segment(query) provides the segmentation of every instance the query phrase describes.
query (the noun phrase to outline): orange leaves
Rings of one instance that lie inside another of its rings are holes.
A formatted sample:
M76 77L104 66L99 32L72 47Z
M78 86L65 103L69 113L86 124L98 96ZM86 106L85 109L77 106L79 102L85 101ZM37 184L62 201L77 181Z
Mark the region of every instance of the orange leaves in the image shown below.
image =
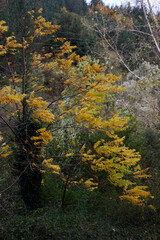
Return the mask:
M116 19L117 15L114 9L110 9L108 8L104 5L100 3L90 9L89 10L90 15L91 13L96 15L99 14L103 16L103 17L106 16L109 18L114 19Z
M16 39L15 36L9 36L11 37L7 37L6 40L7 44L6 45L7 48L11 48L12 51L16 51L16 48L21 48L22 46L23 45L19 43L18 44Z
M58 62L59 60L58 59L63 56L64 56L64 54L72 53L72 50L76 48L76 46L71 46L69 41L66 41L60 48L60 50L58 54L57 55L58 60L57 58Z
M10 149L9 145L8 145L5 143L3 143L0 149L0 157L2 158L6 158L13 153L12 152ZM4 140L3 139L0 134L0 141Z
M38 11L38 17L35 17L35 13L34 10L28 12L29 15L31 16L33 28L32 30L28 32L28 36L27 36L29 40L28 42L28 46L33 43L34 40L38 38L40 38L41 39L44 35L44 37L47 36L51 35L50 36L55 39L53 40L55 41L59 41L63 42L64 40L63 38L54 38L54 32L55 33L60 27L60 25L56 25L51 23L50 21L45 21L47 20L43 17L42 16L43 9L41 7Z
M101 4L97 4L96 9L102 14L110 16L113 18L116 18L116 15L114 10L113 9L109 9L105 6Z
M47 53L43 55L47 58L51 58L53 55L53 53Z
M7 23L6 22L2 20L0 22L0 34L8 31L8 26L3 25Z
M37 17L34 21L34 28L36 29L34 33L34 35L35 37L47 35L52 35L61 27L58 25L54 25L50 22L49 21L47 22L45 18L44 19L41 15ZM40 9L39 9L38 13L41 14L43 10L42 8ZM34 17L33 13L29 12L29 13L32 17L33 19Z
M3 45L0 45L0 55L2 55L2 56L6 54L7 52L7 51Z
M134 172L133 175L134 173L134 178L146 178L153 177L151 175L145 174L143 173L146 173L149 169L150 168L142 169L142 171L140 167L139 171Z
M52 165L53 159L54 158L52 158L48 159L46 161L46 159L42 162L42 166L46 169L49 169L52 173L56 174L60 174L60 170L61 170L59 165L53 164Z
M15 84L19 83L22 83L22 78L18 77L17 77L13 75L11 79L10 77L9 81L12 83L17 83Z
M0 91L0 104L5 105L9 104L11 105L15 103L20 103L23 99L25 96L25 94L20 94L18 93L9 86L7 86L3 87Z
M0 55L2 55L2 56L6 54L8 51L12 54L14 55L16 53L17 49L17 48L21 48L22 46L22 44L18 43L16 39L15 40L15 36L10 36L6 38L6 44L4 45L0 45Z
M35 110L33 110L33 114L32 115L33 119L37 122L39 122L40 119L42 122L48 123L52 123L54 120L54 116L49 109L42 108L38 108Z
M93 191L93 190L98 188L98 183L95 183L93 180L93 178L89 178L91 179L86 180L84 184L86 188L87 187L89 190Z
M35 68L40 68L44 66L44 64L42 62L43 56L42 58L41 54L39 54L36 52L35 51L32 55L32 66L33 70Z
M32 92L28 100L27 101L28 104L32 107L42 108L46 107L48 103L45 101L44 101L42 97L34 97L34 92Z
M35 142L34 143L35 146L43 144L44 145L48 144L49 142L53 140L53 138L51 132L46 130L46 128L42 128L40 129L39 129L35 132L40 136L33 136L32 135L31 140Z
M29 106L33 108L33 113L32 115L34 120L37 122L40 120L43 122L52 123L54 120L54 116L50 110L48 109L47 108L48 102L47 102L42 99L42 97L34 97L34 92L32 92L28 100L25 101L29 104Z
M89 72L94 72L99 73L103 72L106 68L107 67L101 67L101 65L96 62L92 65L86 65L86 70L84 71Z
M33 10L29 11L28 10L28 14L33 18L34 18L34 15L35 11Z
M66 7L62 7L61 10L61 11L66 13L67 11Z
M43 10L43 8L40 8L38 11L39 14L42 14Z

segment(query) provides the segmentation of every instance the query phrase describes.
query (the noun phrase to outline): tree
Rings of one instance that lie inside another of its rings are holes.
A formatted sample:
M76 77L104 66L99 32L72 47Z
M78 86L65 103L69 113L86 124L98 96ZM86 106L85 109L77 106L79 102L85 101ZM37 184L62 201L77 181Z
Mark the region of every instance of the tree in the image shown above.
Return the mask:
M74 12L75 13L84 15L87 11L87 5L85 1L83 0L75 0L77 1L71 0L65 0L65 5L66 9L70 12Z
M1 14L1 18L6 21L8 26L9 26L9 31L10 35L13 31L17 37L21 32L26 30L27 31L25 27L28 26L28 22L29 20L27 12L32 10L37 11L41 6L44 10L44 17L49 21L53 21L53 17L54 18L56 13L59 13L61 8L66 7L67 10L71 12L75 12L75 13L84 15L87 11L87 5L85 1L83 0L74 0L73 2L70 0L71 1L59 0L60 1L54 0L39 0L41 1L36 0L30 1L32 0L14 0L16 1L10 0L2 0L1 2L0 0L1 11L0 9Z
M83 25L82 21L82 17L77 14L66 11L68 10L63 9L62 10L60 13L56 14L55 22L59 25L61 25L61 27L57 34L57 36L62 36L70 41L72 45L76 45L77 47L75 52L81 56L85 55L90 54L92 50L96 44L96 35L94 31L90 30Z
M36 0L32 1L28 0L27 1L21 0L12 1L14 0L7 0L9 1L4 1L3 6L4 16L3 21L4 19L7 23L9 28L8 30L11 35L13 31L15 35L19 37L22 35L24 35L27 30L26 27L28 23L29 20L27 12L33 9L36 10L39 8L38 3ZM2 16L3 18L3 15Z
M1 86L0 95L0 103L2 112L0 118L8 130L9 138L5 138L5 133L3 128L4 141L7 140L8 144L4 143L1 149L1 157L6 157L13 156L14 160L12 165L14 174L18 176L18 180L22 198L28 208L35 209L41 206L41 188L42 174L48 169L55 174L60 174L60 179L63 175L63 170L54 158L47 159L47 144L53 140L52 132L54 132L61 128L61 122L68 118L72 119L72 124L64 127L71 129L71 128L82 127L88 131L97 131L101 132L107 136L108 141L100 138L89 150L85 146L80 146L72 152L70 148L66 148L65 158L72 158L72 164L77 164L77 159L96 173L102 171L106 172L107 180L116 186L124 188L124 194L121 198L130 200L134 203L142 205L146 197L150 196L150 192L146 191L147 186L135 186L135 178L150 177L145 174L146 170L141 170L139 165L136 166L140 159L139 154L133 150L127 148L123 143L124 138L119 138L116 132L124 130L127 126L128 118L122 117L117 113L104 114L105 105L109 98L109 94L113 92L122 91L123 89L117 86L116 82L120 78L110 74L105 74L105 68L96 61L89 60L85 57L81 57L74 52L75 46L71 46L67 40L65 43L63 38L55 38L54 35L60 26L47 22L41 15L43 9L39 9L37 18L34 11L29 12L31 19L31 25L27 34L18 41L14 35L8 37L4 36L8 29L4 21L0 21L0 35L1 39L0 54L3 59L3 70L1 77L5 83ZM52 46L48 46L50 37L62 43L58 51ZM44 86L45 81L43 72L54 72L54 78L50 79L47 87ZM54 97L52 87L58 78L57 85L61 85L60 91Z

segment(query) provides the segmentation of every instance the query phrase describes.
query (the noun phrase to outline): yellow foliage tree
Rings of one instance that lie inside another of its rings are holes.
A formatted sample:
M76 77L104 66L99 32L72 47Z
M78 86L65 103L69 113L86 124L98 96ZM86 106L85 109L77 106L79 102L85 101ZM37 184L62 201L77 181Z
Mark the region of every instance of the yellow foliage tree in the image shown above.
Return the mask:
M135 169L140 159L139 154L133 150L127 148L123 142L124 138L119 138L116 132L124 130L127 126L128 118L119 116L118 114L110 113L107 117L104 113L105 104L111 93L124 90L115 83L121 78L104 72L106 67L102 67L97 61L91 61L86 57L79 57L73 50L76 46L70 46L70 43L62 38L55 38L54 34L61 27L46 21L42 16L42 9L40 9L36 18L34 11L29 12L31 19L31 25L27 35L19 42L14 35L5 38L5 33L8 29L4 21L0 21L0 54L4 66L1 75L1 79L7 84L1 85L0 96L0 105L2 110L1 119L14 136L14 148L13 144L2 146L1 151L1 157L6 157L13 153L15 159L14 168L19 177L19 181L22 197L27 207L34 209L40 206L40 191L42 179L42 171L49 169L55 174L59 174L63 176L60 166L51 158L46 160L46 145L53 140L52 134L51 130L56 129L56 122L62 122L66 118L71 118L75 125L82 126L88 131L99 131L109 137L110 141L106 142L102 139L95 143L92 149L86 149L85 146L79 148L78 152L67 150L65 158L78 156L83 163L89 165L94 172L105 171L108 175L108 179L111 183L124 189L125 194L121 198L129 199L134 203L142 204L145 198L151 195L146 191L146 187L136 186L136 182L125 179L128 175L134 178L143 177L149 177L140 169ZM55 77L49 79L49 88L44 86L43 76L42 72L53 72L60 79L57 84L63 85L58 97L53 95L52 85L54 85ZM58 49L51 45L47 48L49 41L54 42L60 41L61 45ZM84 182L87 187L98 184L93 183L93 177ZM73 141L74 146L77 144Z

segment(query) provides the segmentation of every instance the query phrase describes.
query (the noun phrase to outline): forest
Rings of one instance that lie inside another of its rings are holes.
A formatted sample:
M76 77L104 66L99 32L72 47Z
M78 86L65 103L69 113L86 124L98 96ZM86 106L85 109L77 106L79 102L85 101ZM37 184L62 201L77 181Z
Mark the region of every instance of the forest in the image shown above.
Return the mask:
M153 7L150 0L138 0L133 7L130 3L119 6L108 6L101 0L92 0L89 4L84 0L0 0L0 240L134 240L160 240L160 234L160 14L158 6Z

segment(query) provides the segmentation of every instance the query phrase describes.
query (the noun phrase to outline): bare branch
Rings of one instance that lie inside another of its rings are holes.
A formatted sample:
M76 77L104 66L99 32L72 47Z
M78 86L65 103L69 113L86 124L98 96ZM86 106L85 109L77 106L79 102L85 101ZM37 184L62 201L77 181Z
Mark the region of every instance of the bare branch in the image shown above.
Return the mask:
M24 174L28 167L28 164L26 167L21 173L15 181L9 186L1 191L0 192L3 193L10 189L12 187L19 181L20 177Z
M143 0L141 1L144 14L146 20L150 31L152 37L156 47L158 51L158 53L160 53L160 49L159 44L156 38L154 33L150 22L146 11L145 5ZM147 1L149 4L149 8L151 8L151 12L153 12L152 7L151 6L149 1L147 0ZM154 19L155 19L154 13L153 13Z

